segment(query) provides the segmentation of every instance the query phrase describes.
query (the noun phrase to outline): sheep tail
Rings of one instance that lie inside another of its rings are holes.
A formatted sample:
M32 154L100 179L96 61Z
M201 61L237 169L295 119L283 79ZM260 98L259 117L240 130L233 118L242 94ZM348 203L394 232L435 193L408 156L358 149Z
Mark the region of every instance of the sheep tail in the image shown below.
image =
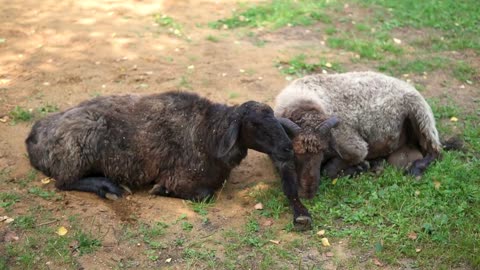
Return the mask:
M418 137L418 141L423 152L431 154L438 156L442 148L442 145L440 141L438 132L435 125L435 119L431 108L423 97L418 93L418 92L414 92L405 95L405 101L404 106L408 108L409 114L409 119L411 120L414 131Z

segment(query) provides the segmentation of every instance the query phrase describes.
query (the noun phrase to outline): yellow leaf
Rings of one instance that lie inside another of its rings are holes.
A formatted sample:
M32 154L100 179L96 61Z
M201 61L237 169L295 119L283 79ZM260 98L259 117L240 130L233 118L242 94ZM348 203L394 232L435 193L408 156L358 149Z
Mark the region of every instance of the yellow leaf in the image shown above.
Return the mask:
M435 180L433 183L434 183L434 186L436 190L440 190L439 189L441 185L441 183L440 182Z
M325 64L326 67L331 68L332 66L332 64L328 62Z
M61 236L62 236L66 235L68 231L65 227L62 226L57 229L57 234Z
M325 230L321 230L317 232L318 237L319 236L323 236L325 234Z
M326 247L330 246L330 244L328 240L328 238L322 238L321 241L322 245Z
M41 181L41 183L45 185L51 182L52 179L48 177L47 178L43 178Z
M456 117L451 117L450 121L453 122L457 122L458 120L458 118Z
M335 185L337 183L338 179L339 178L336 178L332 180L332 185Z

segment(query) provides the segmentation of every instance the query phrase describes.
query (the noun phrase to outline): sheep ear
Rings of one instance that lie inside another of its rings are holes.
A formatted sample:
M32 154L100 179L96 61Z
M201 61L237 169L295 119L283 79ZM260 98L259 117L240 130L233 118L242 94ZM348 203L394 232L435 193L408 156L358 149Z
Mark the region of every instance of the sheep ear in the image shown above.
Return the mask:
M228 154L228 153L236 143L239 136L240 128L240 121L238 120L234 120L227 129L227 130L223 137L221 138L220 143L217 150L217 157L223 157Z

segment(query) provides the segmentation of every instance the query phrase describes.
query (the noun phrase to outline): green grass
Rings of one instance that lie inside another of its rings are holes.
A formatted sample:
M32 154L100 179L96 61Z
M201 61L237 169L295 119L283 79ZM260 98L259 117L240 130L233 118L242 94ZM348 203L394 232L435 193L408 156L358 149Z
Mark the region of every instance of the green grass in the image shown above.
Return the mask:
M308 204L311 211L318 218L317 222L328 228L331 235L342 238L347 237L351 238L353 244L361 248L373 250L378 242L383 246L376 255L390 264L399 264L398 258L407 257L413 259L421 268L434 265L439 266L435 268L447 267L465 262L478 268L480 261L474 254L479 252L478 241L480 232L475 220L480 219L480 213L476 210L480 205L480 171L476 170L480 164L478 159L470 159L458 152L444 153L443 160L434 164L419 182L389 167L380 177L374 178L368 174L354 179L340 178L334 187L328 180L323 182L318 197ZM406 236L411 232L415 232L419 237L413 241ZM434 184L437 180L441 184L437 190ZM416 253L415 248L421 248L422 252ZM440 257L434 254L443 254Z
M309 74L321 72L322 69L325 70L335 71L340 72L344 70L341 65L335 62L328 62L327 60L323 59L316 61L315 57L308 57L304 54L300 54L295 56L286 62L278 62L276 65L280 70L283 74L290 75L294 75L300 77Z
M150 248L155 249L159 249L164 247L164 245L160 240L161 236L163 236L166 232L166 228L168 228L167 224L162 222L158 222L150 225L148 224L141 224L139 230L140 233L143 238L143 240Z
M15 106L14 109L9 112L9 115L13 124L32 121L37 119L43 117L52 112L55 112L59 110L58 106L53 104L47 104L33 110L34 109L27 109L21 106Z
M377 21L390 29L401 27L432 28L440 30L445 32L444 48L461 50L464 49L473 49L480 52L480 29L477 22L480 21L480 6L476 0L466 0L462 1L446 0L439 1L433 0L420 1L410 0L399 1L393 0L357 0L367 8L372 8L372 4L385 8L377 12ZM389 8L389 12L384 10Z
M154 16L154 20L160 27L165 28L172 34L178 37L183 37L184 35L183 30L182 32L183 27L181 24L171 17L164 14L155 14Z
M20 195L14 192L0 192L0 207L4 208L7 212L10 212L15 204L16 203L20 201Z
M35 117L34 116L33 112L27 109L20 106L15 106L15 108L9 113L13 123L23 122L27 122L33 119Z
M331 22L330 18L324 11L328 1L324 0L311 1L299 1L295 2L287 0L274 0L268 4L264 3L250 6L243 6L239 12L234 12L232 17L209 23L209 26L213 28L218 28L227 27L231 29L241 27L267 27L275 29L284 26L311 25L319 21L327 23Z
M379 38L373 39L367 39L352 37L344 34L343 36L332 36L327 39L327 45L332 48L337 49L343 49L349 51L354 52L358 54L360 58L371 60L379 60L384 58L387 53L395 55L401 55L403 52L402 48L395 45L391 39Z
M28 193L32 194L44 199L49 200L54 199L58 199L60 198L56 193L55 191L51 191L45 190L39 187L32 187L28 189Z
M208 35L206 39L207 40L215 43L219 42L219 38L213 35Z
M25 175L25 176L19 179L18 178L18 183L20 187L25 188L33 181L34 181L38 173L36 170L32 169Z
M51 212L40 206L38 207L31 207L26 215L16 216L14 222L10 225L19 236L21 236L19 241L10 242L0 247L0 252L6 256L1 256L6 265L15 266L15 269L41 269L48 262L53 263L50 267L57 268L77 269L78 267L75 257L94 252L101 247L101 241L95 237L91 232L85 229L85 224L79 224L78 220L70 219L70 226L66 235L62 236L57 235L56 232L58 225L45 222L51 220Z
M421 74L425 72L430 72L434 71L448 67L452 60L442 57L430 57L432 58L416 59L410 61L400 60L390 60L380 65L378 68L379 71L386 72L392 75L397 76L404 74Z

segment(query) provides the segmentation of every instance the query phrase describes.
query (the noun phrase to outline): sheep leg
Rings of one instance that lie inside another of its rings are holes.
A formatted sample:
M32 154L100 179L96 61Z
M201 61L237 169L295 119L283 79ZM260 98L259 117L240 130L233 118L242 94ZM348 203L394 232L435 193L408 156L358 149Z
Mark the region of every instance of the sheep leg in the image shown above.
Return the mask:
M427 154L424 158L416 160L413 163L407 171L410 174L416 177L420 177L431 163L436 159L436 156L431 154Z
M281 176L282 184L282 188L284 193L288 199L289 203L293 210L293 222L295 230L302 231L306 230L311 229L312 221L311 215L306 207L302 203L299 198L298 194L297 181L297 176L295 170L295 166L293 162L284 162L276 161L271 157L273 161Z
M330 178L333 179L337 177L348 176L353 176L357 175L366 171L370 168L368 161L363 161L355 165L350 165L344 160L338 157L335 157L330 160L323 166L325 174Z
M178 188L182 192L178 192L167 190L163 185L155 184L153 188L149 192L150 194L168 197L172 197L179 198L196 202L199 202L211 200L214 196L214 190L209 188L202 187L198 187L192 190L188 190L187 188Z
M123 192L121 187L114 183L109 179L105 177L88 177L86 178L82 178L78 180L71 183L67 183L59 184L62 182L57 182L57 188L63 190L74 190L95 193L100 197L105 198L108 193L113 194L121 198Z

